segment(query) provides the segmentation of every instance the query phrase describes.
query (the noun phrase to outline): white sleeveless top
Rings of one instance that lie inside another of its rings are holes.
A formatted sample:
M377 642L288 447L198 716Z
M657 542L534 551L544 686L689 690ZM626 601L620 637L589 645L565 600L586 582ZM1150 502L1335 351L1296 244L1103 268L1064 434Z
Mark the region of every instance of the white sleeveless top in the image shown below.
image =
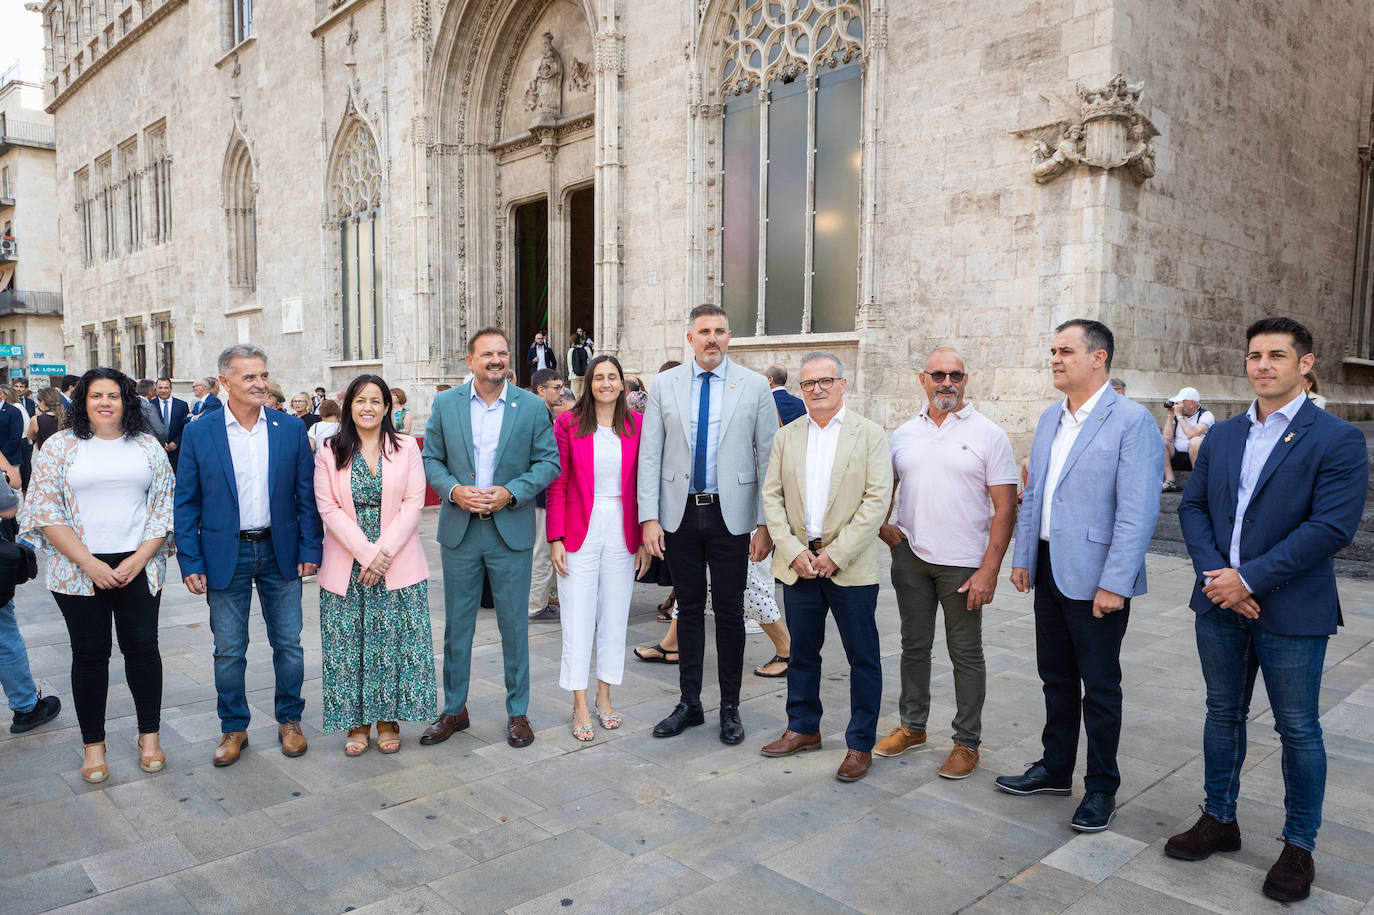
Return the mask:
M620 438L611 427L598 425L593 437L594 459L594 495L596 499L620 499L622 492L621 486L622 448Z

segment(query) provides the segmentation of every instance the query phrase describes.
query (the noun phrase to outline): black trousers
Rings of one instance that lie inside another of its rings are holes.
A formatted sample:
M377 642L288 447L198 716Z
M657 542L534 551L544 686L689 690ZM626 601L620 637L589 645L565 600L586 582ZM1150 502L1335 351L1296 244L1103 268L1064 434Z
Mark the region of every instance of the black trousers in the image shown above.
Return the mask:
M1054 778L1070 781L1076 761L1081 717L1088 744L1085 790L1115 794L1120 784L1117 756L1122 720L1120 649L1128 623L1130 602L1128 597L1124 608L1096 619L1092 614L1092 601L1066 598L1055 584L1048 543L1039 541L1034 601L1038 670L1043 686L1047 719L1042 735L1044 756L1040 762Z
M710 592L713 605L721 705L738 705L742 674L745 640L742 602L748 574L749 534L733 535L726 527L718 504L699 506L689 497L681 524L675 532L665 532L665 557L676 593L678 616L679 666L681 701L688 705L700 704L705 644L706 573L710 569Z
M112 619L125 665L126 679L135 704L139 733L159 732L162 689L162 668L158 642L158 621L160 594L149 594L146 572L141 572L124 587L108 590L97 589L92 596L52 593L68 627L73 655L71 675L73 698L83 741L87 744L103 742L105 738L105 718L112 647L111 626ZM131 554L95 554L113 568Z

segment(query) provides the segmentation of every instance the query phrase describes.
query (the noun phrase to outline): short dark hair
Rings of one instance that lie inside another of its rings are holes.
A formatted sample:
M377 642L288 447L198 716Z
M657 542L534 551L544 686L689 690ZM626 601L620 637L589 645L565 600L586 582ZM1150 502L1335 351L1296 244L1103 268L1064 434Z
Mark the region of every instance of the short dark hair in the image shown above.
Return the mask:
M69 391L77 385L81 379L80 377L72 374L67 374L62 377L59 389L64 393Z
M787 370L781 364L774 364L769 366L765 369L764 374L774 385L781 386L785 386L787 382L788 376Z
M1055 333L1060 333L1070 328L1075 327L1079 328L1090 353L1099 350L1105 350L1107 355L1105 369L1110 371L1114 355L1114 337L1111 330L1101 322L1089 319L1076 318L1064 322L1055 328Z
M322 386L318 386L313 390L317 393L323 394L327 393L327 389Z
M156 383L151 379L144 378L137 381L135 386L136 390L140 397L147 397L155 391Z
M72 403L69 414L68 425L80 440L89 440L93 434L85 403L88 390L94 382L102 380L113 381L119 387L123 408L120 426L124 437L130 439L148 430L142 407L141 399L136 391L134 381L122 372L108 367L98 367L88 371L78 379L71 396Z
M29 379L24 376L20 376L11 380L11 384L17 384L22 382L24 385L29 386L30 384Z
M1261 319L1250 325L1246 333L1247 346L1256 336L1274 334L1289 334L1299 358L1313 352L1313 336L1305 326L1291 318L1279 316Z
M502 328L494 326L488 326L479 329L470 337L467 346L467 354L472 356L475 352L475 344L476 340L483 336L492 335L499 335L505 341L508 351L510 347L510 339L506 333Z
M162 376L156 379L157 384L165 381L172 385L172 379L167 376Z
M689 313L687 322L689 328L694 325L695 321L699 318L704 317L721 317L725 319L728 327L729 321L728 316L722 307L712 304L706 303L695 306Z
M534 372L531 377L530 390L534 392L560 377L557 371L550 369L541 369Z

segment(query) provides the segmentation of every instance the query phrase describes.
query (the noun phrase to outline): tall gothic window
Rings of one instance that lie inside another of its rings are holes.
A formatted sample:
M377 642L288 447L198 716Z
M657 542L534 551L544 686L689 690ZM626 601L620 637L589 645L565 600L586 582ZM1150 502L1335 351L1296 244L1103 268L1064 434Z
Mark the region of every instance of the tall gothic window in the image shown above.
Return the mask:
M103 231L103 255L106 260L114 259L118 252L118 221L116 195L113 178L111 155L108 153L95 161L97 193Z
M852 331L858 298L863 32L859 0L735 0L724 12L728 19L721 87L727 98L723 113L721 302L740 335Z
M90 185L89 170L84 168L77 172L75 178L77 220L80 233L80 242L83 266L89 266L94 262L95 256L94 216Z
M1374 360L1374 145L1365 145L1360 150L1360 190L1356 240L1357 244L1353 287L1352 330L1347 347L1347 355L1362 360Z
M127 328L132 360L131 375L136 381L147 377L147 363L146 328L141 319L133 319L128 322Z
M175 369L174 354L174 329L169 313L154 317L156 357L156 370L158 377L173 378Z
M226 156L223 193L227 231L229 280L233 288L251 291L255 288L257 268L256 225L256 187L251 154L245 142L237 137Z
M146 131L146 144L148 152L149 181L154 212L153 244L162 244L169 241L172 228L171 189L170 185L171 157L168 147L165 123L160 123Z
M374 360L379 358L382 297L382 227L381 174L377 146L368 127L356 118L342 132L332 170L333 209L338 233L340 257L340 291L342 311L342 359L347 360Z
M137 158L137 138L130 140L120 147L120 165L124 190L123 207L124 211L125 233L129 251L135 251L142 247L142 200L140 171Z
M101 366L99 355L98 338L94 325L88 325L82 330L83 344L88 359L87 370Z
M108 367L122 371L122 336L120 328L117 323L112 322L105 325L109 359L107 363Z
M253 34L252 21L253 17L252 0L225 0L226 4L225 24L226 28L226 40L229 47L233 47L241 43Z

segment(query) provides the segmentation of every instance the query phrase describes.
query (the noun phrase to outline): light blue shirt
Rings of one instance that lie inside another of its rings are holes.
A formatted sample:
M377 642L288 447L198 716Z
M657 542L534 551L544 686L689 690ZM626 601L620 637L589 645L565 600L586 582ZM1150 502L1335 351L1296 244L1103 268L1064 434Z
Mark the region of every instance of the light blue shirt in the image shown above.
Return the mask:
M478 395L474 384L470 400L470 416L474 449L475 487L483 489L492 487L496 456L507 402L508 384L504 384L496 401L490 406Z
M1260 474L1272 452L1288 428L1293 418L1308 398L1302 391L1297 396L1269 416L1266 421L1259 421L1255 403L1251 404L1246 414L1251 422L1243 454L1237 496L1236 512L1230 544L1229 562L1232 568L1238 569L1241 563L1240 546L1245 516ZM1249 586L1242 577L1242 582L1249 591Z
M718 441L723 402L724 378L729 362L727 357L714 369L710 370L713 374L710 384L709 421L707 436L705 488L701 490L691 490L718 494L717 473L717 461ZM693 373L690 396L689 411L691 417L690 440L693 451L693 466L696 458L695 452L702 378L708 370L702 368L694 358L691 365Z

